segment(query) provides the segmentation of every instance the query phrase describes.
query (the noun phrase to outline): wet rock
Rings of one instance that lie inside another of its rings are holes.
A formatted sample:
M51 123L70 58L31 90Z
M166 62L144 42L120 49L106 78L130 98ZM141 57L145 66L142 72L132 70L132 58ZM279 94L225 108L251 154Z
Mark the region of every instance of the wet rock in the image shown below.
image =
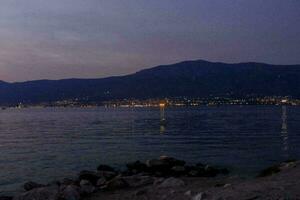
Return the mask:
M44 187L46 186L35 182L29 181L31 182L26 182L23 187L25 190L25 191L29 191L36 188Z
M80 183L80 194L84 195L88 195L92 194L95 190L95 187L94 186L90 181L86 180L81 180Z
M171 177L171 178L166 179L157 187L161 188L176 187L181 187L185 185L184 181L180 179Z
M44 187L33 189L27 192L21 194L14 197L13 200L56 200L59 196L59 187L57 186L46 186L48 187Z
M104 171L111 172L115 172L115 169L107 165L99 165L97 168L98 171Z
M146 172L147 170L147 166L146 164L139 161L137 161L135 162L129 163L126 165L129 172L133 173L134 174L140 173L142 172Z
M113 179L108 182L107 181L106 188L108 190L116 190L125 188L129 187L129 185L124 179L120 177L117 177Z
M68 200L79 200L80 198L80 192L79 194L80 188L77 186L71 185L67 185L69 186L66 186L64 190L61 192L60 197L61 199Z
M95 186L96 185L98 180L101 176L95 172L91 171L81 171L79 175L79 181L83 180L87 180Z
M179 160L175 158L166 156L162 156L158 159L164 161L166 163L170 166L172 167L175 166L184 166L186 162L182 160Z

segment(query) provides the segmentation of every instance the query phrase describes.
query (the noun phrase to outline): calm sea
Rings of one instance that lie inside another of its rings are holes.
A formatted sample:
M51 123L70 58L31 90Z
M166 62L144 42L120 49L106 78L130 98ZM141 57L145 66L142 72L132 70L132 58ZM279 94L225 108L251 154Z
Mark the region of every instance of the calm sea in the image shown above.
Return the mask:
M83 109L77 108L8 109L0 111L0 193L11 193L20 189L22 184L29 180L45 183L66 177L72 177L83 169L92 170L96 168L99 163L106 164L121 168L125 163L139 159L143 161L149 158L153 158L163 155L174 156L192 163L201 162L229 167L234 173L245 174L254 174L259 170L274 163L291 158L300 159L300 107L262 106L221 106L219 107L178 108L169 108L165 109L166 125L162 126L160 122L160 110L155 108L87 108Z

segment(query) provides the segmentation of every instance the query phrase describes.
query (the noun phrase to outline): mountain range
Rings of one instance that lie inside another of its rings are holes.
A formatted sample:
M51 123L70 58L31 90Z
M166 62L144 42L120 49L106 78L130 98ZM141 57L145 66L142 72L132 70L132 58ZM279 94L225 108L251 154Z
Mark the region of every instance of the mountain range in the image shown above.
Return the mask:
M104 78L94 79L74 79L52 80L42 80L11 83L0 81L0 104L33 103L49 102L70 99L78 99L82 101L100 101L129 98L143 99L152 98L179 97L209 97L213 96L234 97L257 96L291 96L295 98L300 98L300 65L273 65L253 62L232 64L216 62L210 62L202 60L196 60L194 61L186 61L169 65L163 65L148 69L143 70L129 75Z

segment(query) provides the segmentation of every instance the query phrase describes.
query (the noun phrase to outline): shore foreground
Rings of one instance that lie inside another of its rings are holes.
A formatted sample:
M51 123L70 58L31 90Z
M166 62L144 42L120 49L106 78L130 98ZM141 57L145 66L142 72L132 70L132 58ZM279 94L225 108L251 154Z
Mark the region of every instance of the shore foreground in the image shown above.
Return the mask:
M0 197L0 200L79 200L83 199L90 200L165 200L169 199L176 200L227 200L232 199L243 200L266 199L300 199L300 161L287 161L264 170L256 177L246 180L229 174L227 169L206 165L199 163L193 166L187 166L184 161L169 157L163 156L158 159L153 159L143 163L139 161L127 164L127 170L123 171L117 171L109 166L105 165L100 165L95 172L91 171L82 171L76 180L66 179L45 185L29 182L24 184L24 192L13 197Z

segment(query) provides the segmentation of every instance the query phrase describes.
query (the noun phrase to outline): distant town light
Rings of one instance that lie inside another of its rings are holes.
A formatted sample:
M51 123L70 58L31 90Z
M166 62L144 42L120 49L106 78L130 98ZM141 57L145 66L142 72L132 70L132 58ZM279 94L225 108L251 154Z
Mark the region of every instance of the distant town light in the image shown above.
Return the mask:
M159 106L161 107L165 107L165 103L160 103Z

